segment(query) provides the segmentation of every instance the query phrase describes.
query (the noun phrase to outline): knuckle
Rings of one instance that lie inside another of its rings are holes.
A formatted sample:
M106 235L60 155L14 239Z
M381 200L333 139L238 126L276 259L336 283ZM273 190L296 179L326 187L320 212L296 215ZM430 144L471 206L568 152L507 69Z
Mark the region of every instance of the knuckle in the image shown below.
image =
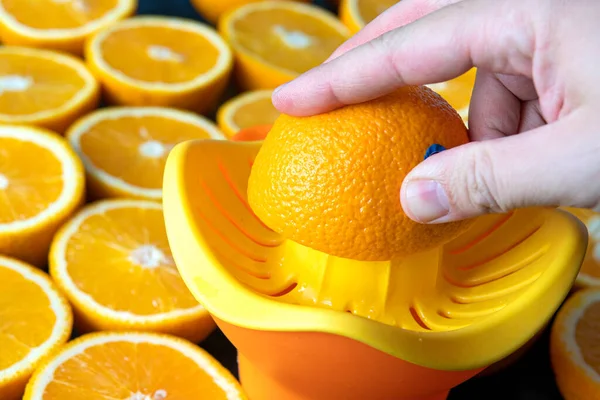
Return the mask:
M463 159L465 164L463 167L465 172L464 176L466 180L465 185L465 202L471 207L481 213L495 213L508 211L508 207L501 199L499 190L495 164L491 155L485 146L471 146L468 152Z

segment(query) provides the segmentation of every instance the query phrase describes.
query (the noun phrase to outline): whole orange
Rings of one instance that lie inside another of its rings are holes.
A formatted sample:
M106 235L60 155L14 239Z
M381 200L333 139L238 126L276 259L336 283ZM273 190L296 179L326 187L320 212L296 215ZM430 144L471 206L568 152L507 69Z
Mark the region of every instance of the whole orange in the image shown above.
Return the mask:
M271 229L296 242L334 256L366 261L378 261L391 260L434 248L454 238L470 225L469 221L427 225L414 222L403 211L399 197L401 185L408 172L423 160L427 150L434 143L451 148L468 142L468 133L459 115L445 100L427 87L403 87L376 100L348 106L324 114L308 117L296 117L282 115L277 119L265 140L253 166L248 184L248 200L253 211Z

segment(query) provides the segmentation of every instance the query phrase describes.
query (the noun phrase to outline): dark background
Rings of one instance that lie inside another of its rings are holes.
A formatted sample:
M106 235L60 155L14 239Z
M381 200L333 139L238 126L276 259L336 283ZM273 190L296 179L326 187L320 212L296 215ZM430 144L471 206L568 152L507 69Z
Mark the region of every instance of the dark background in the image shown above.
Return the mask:
M548 351L548 331L542 336L526 354L514 364L491 376L474 378L453 390L448 400L563 400L557 389L550 366ZM169 15L203 20L192 7L188 0L139 0L139 6L138 13L143 14ZM202 347L209 351L213 355L237 376L236 350L228 341L221 332L217 331L202 343ZM314 2L335 11L325 0L317 1ZM223 0L213 0L217 2Z

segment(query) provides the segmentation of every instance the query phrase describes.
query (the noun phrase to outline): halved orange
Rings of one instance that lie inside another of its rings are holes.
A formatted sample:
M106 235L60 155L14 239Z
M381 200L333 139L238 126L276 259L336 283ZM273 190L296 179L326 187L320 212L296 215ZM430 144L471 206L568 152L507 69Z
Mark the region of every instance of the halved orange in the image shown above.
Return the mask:
M211 0L191 0L192 4L199 14L200 14L208 21L212 23L216 23L221 15L228 11L249 3L263 1L261 0L217 0L219 1ZM289 0L291 1L310 2L310 0Z
M568 299L558 313L551 330L550 348L552 365L558 386L565 400L584 400L600 399L600 358L599 354L600 344L600 288L590 288L578 292Z
M256 90L242 93L225 102L218 110L216 119L219 127L229 138L238 133L240 130L260 125L272 125L280 114L271 101L272 90Z
M88 193L93 199L112 197L143 198L160 200L162 196L162 178L166 158L171 148L179 142L194 139L226 139L222 132L208 119L193 113L169 108L155 107L116 107L101 109L89 114L76 122L69 130L66 136L85 164L88 180Z
M229 12L220 18L218 28L223 37L230 43L233 48L236 60L236 77L241 88L245 90L264 89L272 89L296 77L300 74L324 62L334 50L350 37L350 32L334 15L318 6L287 1L262 1L244 5Z
M84 200L84 169L82 163L64 138L52 132L33 127L0 125L0 253L18 258L38 266L45 266L48 252L53 235L62 223L71 216Z
M153 201L116 199L89 204L61 228L53 240L49 260L50 274L69 299L75 310L75 325L80 332L115 330L131 330L169 333L197 342L203 340L215 327L213 320L206 310L194 299L181 278L172 257L166 235L161 204Z
M94 35L87 44L85 52L87 63L102 83L109 102L120 105L143 106L167 106L192 110L202 113L210 111L220 98L227 84L233 64L233 57L230 48L214 29L206 25L195 21L172 17L138 16L116 23Z
M246 399L242 389L231 373L209 354L198 346L173 336L144 333L110 333L86 334L71 342L53 357L49 358L35 373L27 387L24 400L170 400L188 400L197 399L220 400L242 400Z
M398 3L398 0L341 0L339 7L339 15L342 22L350 29L352 33L356 33L390 7Z
M589 238L586 255L576 281L577 288L596 287L600 287L600 213L588 209L568 208L564 209L571 213L581 220L587 226Z
M473 68L465 73L455 78L448 81L426 85L427 86L442 96L459 114L465 123L468 123L468 117L471 98L475 83L477 70Z
M0 50L0 123L37 125L61 133L77 118L95 108L99 99L99 84L81 61L71 56L52 51L20 47L2 46Z
M0 0L0 38L4 44L53 49L70 52L78 55L82 53L85 39L90 35L117 21L125 18L134 13L137 4L137 0L37 0L33 1L13 0Z
M71 334L73 318L71 309L67 301L46 274L34 267L11 258L0 256L0 400L21 400L28 379L44 357L66 342Z

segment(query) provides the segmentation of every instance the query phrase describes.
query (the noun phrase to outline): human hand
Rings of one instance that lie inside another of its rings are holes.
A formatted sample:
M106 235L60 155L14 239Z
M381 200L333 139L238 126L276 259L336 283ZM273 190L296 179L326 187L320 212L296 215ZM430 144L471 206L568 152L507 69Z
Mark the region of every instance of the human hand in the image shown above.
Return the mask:
M455 78L475 66L478 71L469 114L470 143L431 156L410 172L403 183L400 196L403 208L409 217L422 223L440 223L531 206L570 206L600 210L600 41L600 2L590 0L401 0L338 49L327 62L279 88L273 95L274 105L283 113L299 116L311 115L382 96L404 85L420 85L440 82Z

